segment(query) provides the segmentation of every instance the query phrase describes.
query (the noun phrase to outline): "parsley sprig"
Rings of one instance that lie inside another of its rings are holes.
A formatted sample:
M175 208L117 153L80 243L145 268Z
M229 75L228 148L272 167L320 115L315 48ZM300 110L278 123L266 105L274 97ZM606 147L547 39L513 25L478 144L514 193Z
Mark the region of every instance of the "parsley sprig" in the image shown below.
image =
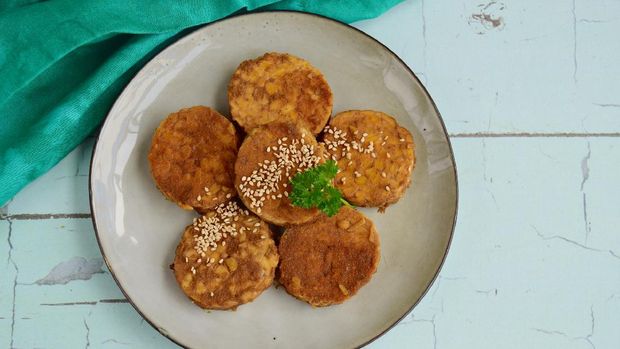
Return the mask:
M331 184L338 171L337 163L331 159L325 163L297 174L290 180L292 184L292 191L289 197L293 205L305 208L318 208L330 217L336 214L343 205L351 206L347 201L342 198L342 193Z

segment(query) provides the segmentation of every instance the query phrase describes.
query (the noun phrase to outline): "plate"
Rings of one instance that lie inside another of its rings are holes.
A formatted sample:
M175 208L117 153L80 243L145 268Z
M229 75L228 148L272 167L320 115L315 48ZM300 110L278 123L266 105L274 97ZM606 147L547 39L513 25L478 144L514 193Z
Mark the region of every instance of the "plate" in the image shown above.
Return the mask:
M457 187L455 164L449 140L441 118L430 96L410 69L392 52L376 40L349 26L323 17L296 12L264 12L227 18L197 30L171 45L149 62L131 81L116 101L103 125L93 152L90 175L90 197L93 222L102 253L110 271L129 301L146 320L169 339L185 347L239 348L256 347L287 348L347 348L365 345L385 332L411 311L432 284L446 255L456 219ZM382 258L375 276L355 297L340 305L316 309L288 295L283 288L271 287L253 302L239 307L236 311L205 311L192 304L180 290L169 267L182 231L195 215L165 200L156 188L150 175L147 156L152 135L159 122L170 113L191 105L209 105L227 116L226 88L232 73L241 61L261 55L268 51L287 52L306 59L323 72L334 93L334 113L350 109L375 109L391 114L414 135L417 160L411 186L401 200L382 214L375 209L362 209L375 223L381 237Z

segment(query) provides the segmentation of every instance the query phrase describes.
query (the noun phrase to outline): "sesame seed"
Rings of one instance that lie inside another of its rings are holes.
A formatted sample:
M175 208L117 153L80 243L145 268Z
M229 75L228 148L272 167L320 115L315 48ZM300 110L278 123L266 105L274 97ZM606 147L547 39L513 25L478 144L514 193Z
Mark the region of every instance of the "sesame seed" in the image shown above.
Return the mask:
M386 173L384 172L382 172L381 175L383 178L386 178Z
M201 195L198 195L197 200L197 201L201 201L202 199Z
M225 246L226 245L226 241L222 241L222 246Z
M391 190L389 186L387 186L385 187L386 191L390 192Z
M367 137L368 135L368 133L363 133L362 135L363 137Z
M188 263L188 257L185 257L185 262Z
M226 196L226 198L231 198L231 194L229 192Z
M213 297L214 296L214 292L210 292L210 296Z
M265 235L261 235L261 239L265 239L267 237Z
M356 177L361 177L362 175L357 171L355 171L354 174Z
M400 141L401 142L405 142L405 139L401 138Z
M221 259L217 262L220 264L222 264L224 261L224 259Z
M390 153L386 153L386 155L388 159L392 157L391 156Z
M260 226L260 223L257 223L253 226L258 227Z
M197 263L201 263L202 259L199 258L197 261Z

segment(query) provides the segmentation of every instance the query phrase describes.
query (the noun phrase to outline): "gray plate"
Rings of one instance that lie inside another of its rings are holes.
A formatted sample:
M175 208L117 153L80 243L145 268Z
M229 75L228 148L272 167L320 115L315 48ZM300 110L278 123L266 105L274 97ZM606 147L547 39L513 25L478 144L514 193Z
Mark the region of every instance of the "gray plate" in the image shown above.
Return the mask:
M285 348L340 348L361 346L380 336L410 311L432 284L446 255L456 219L457 189L455 165L451 148L441 117L427 92L409 68L393 53L374 39L351 27L323 17L294 12L266 12L234 17L213 23L188 35L161 52L138 73L116 101L101 130L92 158L90 186L93 221L102 253L119 286L140 314L165 336L183 346L221 348L271 347ZM416 145L417 164L413 174L412 185L401 200L382 214L373 209L361 210L375 222L381 237L382 259L375 277L354 297L342 305L316 309L287 295L283 289L270 288L252 303L239 307L237 311L205 311L192 304L179 289L169 268L181 232L194 215L165 200L155 187L149 172L147 154L153 132L160 121L171 112L192 105L209 105L227 115L226 87L232 73L240 61L258 56L268 51L283 51L305 58L324 73L334 93L334 113L350 109L374 109L389 113L412 132Z

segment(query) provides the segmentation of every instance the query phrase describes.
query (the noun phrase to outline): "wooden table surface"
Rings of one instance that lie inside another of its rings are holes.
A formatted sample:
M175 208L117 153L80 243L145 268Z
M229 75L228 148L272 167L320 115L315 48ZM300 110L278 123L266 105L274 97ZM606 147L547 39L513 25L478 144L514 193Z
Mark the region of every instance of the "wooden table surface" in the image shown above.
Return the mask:
M419 306L393 330L369 346L377 348L620 348L620 0L531 0L479 1L417 0L403 2L379 18L354 24L390 47L414 69L434 98L449 130L457 161L460 190L459 217L451 249L441 274ZM89 138L51 171L20 192L0 213L0 348L171 348L175 345L151 328L124 298L102 261L91 224L88 200L88 169L94 138Z

